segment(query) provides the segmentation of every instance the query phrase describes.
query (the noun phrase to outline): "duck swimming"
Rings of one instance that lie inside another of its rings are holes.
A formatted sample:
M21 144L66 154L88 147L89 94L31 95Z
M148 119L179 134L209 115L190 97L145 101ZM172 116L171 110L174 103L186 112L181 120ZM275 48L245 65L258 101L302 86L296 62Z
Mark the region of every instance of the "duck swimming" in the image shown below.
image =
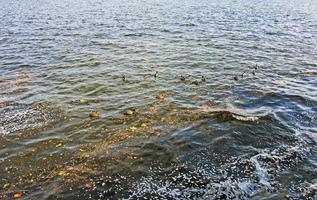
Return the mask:
M195 80L191 82L191 84L198 85L199 85L199 81L197 80Z
M202 75L201 80L204 82L206 82L206 78Z
M149 78L149 75L148 74L144 74L143 77L145 80Z

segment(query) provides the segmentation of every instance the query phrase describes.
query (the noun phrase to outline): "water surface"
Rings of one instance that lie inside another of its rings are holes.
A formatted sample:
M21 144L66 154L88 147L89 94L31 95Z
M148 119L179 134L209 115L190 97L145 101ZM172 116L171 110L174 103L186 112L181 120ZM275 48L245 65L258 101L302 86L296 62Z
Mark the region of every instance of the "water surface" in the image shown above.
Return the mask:
M317 26L317 1L311 0L249 1L245 0L151 1L134 0L130 1L72 0L60 1L33 0L7 1L1 0L0 8L0 198L10 199L18 192L22 192L24 199L116 199L120 198L137 199L251 199L316 198L317 182ZM100 111L100 118L88 117L91 111Z

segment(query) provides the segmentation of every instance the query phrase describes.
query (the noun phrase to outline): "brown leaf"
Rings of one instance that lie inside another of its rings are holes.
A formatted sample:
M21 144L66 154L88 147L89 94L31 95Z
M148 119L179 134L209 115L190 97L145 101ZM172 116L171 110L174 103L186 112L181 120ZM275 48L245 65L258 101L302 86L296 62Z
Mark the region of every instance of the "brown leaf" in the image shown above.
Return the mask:
M89 181L90 182L85 183L85 188L90 190L93 189L94 185L93 183Z
M94 118L99 118L100 116L100 112L96 111L92 112L89 114L89 117Z

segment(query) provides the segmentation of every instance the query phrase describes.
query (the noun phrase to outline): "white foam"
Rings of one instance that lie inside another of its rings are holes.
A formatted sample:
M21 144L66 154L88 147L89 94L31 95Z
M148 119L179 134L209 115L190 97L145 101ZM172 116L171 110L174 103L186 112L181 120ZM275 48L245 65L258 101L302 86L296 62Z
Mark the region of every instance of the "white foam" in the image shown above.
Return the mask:
M2 135L6 135L7 134L3 127L0 127L0 137Z
M232 118L233 117L238 120L241 121L253 121L251 122L255 121L258 121L259 119L259 117L253 116L244 116L232 114Z
M260 184L261 184L268 187L269 188L271 188L271 186L269 182L268 174L267 169L261 166L258 160L258 157L262 156L266 157L269 156L268 154L264 153L260 154L258 154L252 157L251 158L250 160L255 164L256 170L255 168L255 173L259 176L260 180L259 179Z

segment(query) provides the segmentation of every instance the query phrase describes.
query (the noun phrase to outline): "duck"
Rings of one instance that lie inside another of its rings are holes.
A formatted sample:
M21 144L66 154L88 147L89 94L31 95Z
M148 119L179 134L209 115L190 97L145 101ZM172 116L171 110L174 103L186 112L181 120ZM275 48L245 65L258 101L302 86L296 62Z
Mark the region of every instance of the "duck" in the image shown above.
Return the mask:
M158 74L157 70L154 75L153 74L154 78L157 78Z
M145 80L149 78L149 75L148 74L144 74L143 77Z
M256 64L254 67L255 71L256 70L258 69L258 65Z
M195 80L191 82L191 84L198 85L199 85L199 81L197 80Z
M206 78L202 75L201 79L203 81L201 82L206 82Z
M186 79L182 74L180 78L181 81L185 81Z
M238 76L234 76L234 80L237 81L239 80L239 77Z
M122 81L125 82L126 80L126 76L124 74L122 77Z

